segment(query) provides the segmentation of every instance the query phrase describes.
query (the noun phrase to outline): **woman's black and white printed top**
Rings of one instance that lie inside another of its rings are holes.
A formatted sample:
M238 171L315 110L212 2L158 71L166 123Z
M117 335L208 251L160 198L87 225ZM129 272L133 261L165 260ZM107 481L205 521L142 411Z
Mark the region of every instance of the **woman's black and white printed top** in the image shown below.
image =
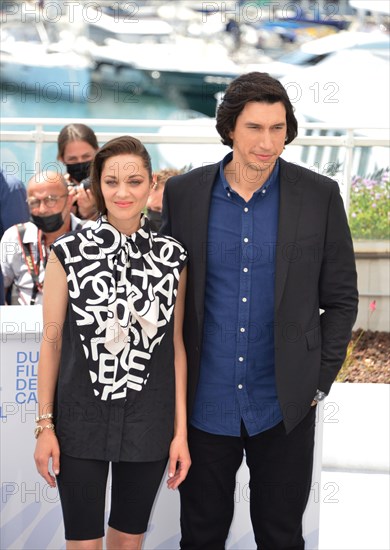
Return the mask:
M158 460L166 456L173 429L174 400L173 315L180 273L187 260L186 251L175 239L151 232L147 218L142 217L140 230L129 236L120 233L103 216L89 228L61 236L52 246L65 271L68 284L69 300L66 320L63 332L62 354L56 401L56 428L62 451L72 456L118 461Z

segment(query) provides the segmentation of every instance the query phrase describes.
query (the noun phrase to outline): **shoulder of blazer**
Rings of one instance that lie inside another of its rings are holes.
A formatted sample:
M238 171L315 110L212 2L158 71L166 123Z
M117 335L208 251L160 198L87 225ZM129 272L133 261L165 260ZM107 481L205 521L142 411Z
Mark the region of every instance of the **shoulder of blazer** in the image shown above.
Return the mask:
M318 173L310 169L297 164L292 163L280 158L280 180L284 183L295 185L300 185L307 186L305 185L316 186L320 185L329 191L339 189L338 183L334 180L328 177Z

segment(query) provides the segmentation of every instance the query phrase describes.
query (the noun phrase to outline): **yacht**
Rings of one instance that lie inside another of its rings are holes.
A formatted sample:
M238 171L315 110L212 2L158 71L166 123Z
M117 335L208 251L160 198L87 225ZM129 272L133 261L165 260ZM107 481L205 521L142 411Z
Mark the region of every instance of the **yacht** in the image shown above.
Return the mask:
M212 37L196 37L177 32L177 26L171 25L168 21L158 17L143 18L140 10L136 17L114 15L96 10L96 17L91 6L89 10L89 19L85 33L89 40L88 52L94 63L93 80L105 85L130 92L130 86L139 93L144 92L155 94L187 94L208 97L213 97L216 92L225 87L240 73L240 68L230 57L227 48Z
M25 21L9 21L1 25L0 34L0 77L3 84L12 89L19 89L23 92L31 90L39 96L51 97L55 100L85 101L88 99L91 73L91 62L87 57L73 50L71 43L61 39L57 30L53 37L42 20L38 21L32 19Z
M243 68L244 71L259 70L267 72L276 78L281 78L289 76L299 76L303 70L310 67L318 66L332 55L340 51L349 50L364 52L373 52L384 57L389 58L390 46L389 35L379 31L374 32L352 31L339 31L338 33L332 34L313 40L305 42L299 47L289 52L285 53L275 60L265 63L258 63L246 64Z
M313 137L313 145L302 147L300 156L296 161L324 167L336 166L343 155L343 147L317 147L315 143L316 136L342 136L346 128L355 129L357 136L367 139L374 136L381 138L387 144L390 136L387 127L390 116L389 104L390 84L388 73L388 58L379 52L361 49L346 49L333 53L319 64L300 71L298 79L289 74L281 79L295 108L296 116L304 123L326 123L334 126L335 130L307 130L304 135ZM372 148L355 146L352 169L353 174L364 175L389 167L389 152L387 146Z

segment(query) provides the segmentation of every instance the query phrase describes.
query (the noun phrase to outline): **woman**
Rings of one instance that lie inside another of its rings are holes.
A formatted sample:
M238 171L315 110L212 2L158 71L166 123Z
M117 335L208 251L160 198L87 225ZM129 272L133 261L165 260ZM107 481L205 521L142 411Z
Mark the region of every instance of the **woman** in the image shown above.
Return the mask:
M111 510L106 544L108 549L140 549L151 509L169 454L168 487L174 489L185 479L190 465L186 424L186 359L182 334L187 254L177 240L150 232L148 220L141 213L145 207L152 183L151 160L144 146L135 138L125 136L112 140L102 147L93 161L91 176L93 190L101 216L91 227L65 235L54 243L46 272L43 313L45 335L42 342L38 372L38 402L36 462L38 471L53 488L57 483L48 467L50 458L60 493L68 549L101 549L104 530L104 508L108 466L112 464Z
M96 219L97 215L96 201L90 188L90 184L89 175L91 162L99 148L97 138L93 130L86 125L78 123L74 123L64 126L59 134L57 141L58 152L57 159L66 165L67 173L65 176L69 183L69 192L74 195L75 214L82 219Z

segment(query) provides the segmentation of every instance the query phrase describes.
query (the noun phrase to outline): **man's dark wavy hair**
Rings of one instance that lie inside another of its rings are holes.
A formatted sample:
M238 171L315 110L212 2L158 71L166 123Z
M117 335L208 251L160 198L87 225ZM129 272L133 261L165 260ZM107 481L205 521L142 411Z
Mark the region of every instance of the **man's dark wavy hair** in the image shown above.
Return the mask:
M216 122L216 128L222 139L222 143L232 148L233 142L229 135L235 128L237 118L248 102L263 102L271 104L281 102L285 107L287 128L286 145L294 140L297 135L298 129L298 125L291 102L285 89L281 83L267 73L256 72L252 72L240 76L230 83L226 91L222 101L217 111Z

